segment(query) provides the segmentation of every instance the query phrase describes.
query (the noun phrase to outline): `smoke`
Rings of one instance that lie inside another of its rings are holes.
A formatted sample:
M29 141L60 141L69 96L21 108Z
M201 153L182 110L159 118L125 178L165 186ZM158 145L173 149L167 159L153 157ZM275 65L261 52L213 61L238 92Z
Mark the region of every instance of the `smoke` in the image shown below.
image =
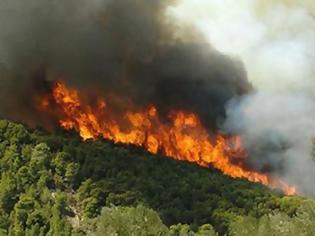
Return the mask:
M312 140L314 136L315 125L314 118L315 114L314 97L304 94L279 94L259 92L250 96L246 96L239 100L235 100L230 102L227 107L227 119L224 127L227 131L240 134L251 157L247 161L247 165L260 171L270 173L287 181L297 185L303 193L315 194L313 186L315 178L315 169L314 160L312 156L314 153L312 144Z
M251 88L241 63L221 54L210 46L203 37L191 27L186 27L186 34L195 35L193 39L178 36L179 28L174 19L166 14L166 10L177 2L171 1L139 0L68 0L64 1L36 0L21 1L17 0L2 0L0 4L0 46L2 69L3 73L0 92L6 99L2 99L0 115L22 120L38 121L38 116L31 107L34 102L30 97L39 92L30 84L30 79L36 77L35 84L39 85L39 80L52 80L61 77L72 86L88 91L96 91L108 99L111 104L123 110L131 104L140 108L154 103L163 114L173 109L182 109L198 113L201 117L203 123L211 130L217 130L217 126L225 117L225 104L231 98L248 92Z
M280 0L274 1L252 0L241 0L236 2L232 0L219 0L202 1L198 4L191 0L182 0L178 6L170 8L169 13L174 16L180 21L179 25L193 25L199 29L206 37L208 42L221 52L228 55L239 59L244 63L249 79L254 86L260 90L277 92L282 91L288 91L288 89L305 91L305 89L309 90L313 83L312 77L314 70L313 64L315 63L315 28L313 15L315 8L313 1L290 1Z
M234 58L241 60L244 64L249 80L254 86L254 92L231 100L227 105L227 119L222 127L227 132L237 133L241 135L249 152L250 157L246 164L252 168L275 175L295 184L305 193L314 195L315 167L314 163L312 139L315 134L315 95L314 91L315 45L315 8L314 1L302 1L278 0L274 1L256 0L242 0L238 1L228 0L216 0L202 1L198 4L189 0L182 0L179 5L170 9L169 13L180 21L180 25L193 25L206 36L208 42L221 52Z
M141 108L154 103L163 115L173 109L181 109L198 113L210 132L217 132L219 128L228 133L236 133L241 135L250 154L246 166L284 179L299 186L303 192L315 194L312 184L315 180L315 168L312 159L312 138L315 132L314 87L313 77L315 65L315 6L313 1L270 0L201 0L197 2L192 0L165 1L146 0L66 0L61 2L56 0L1 0L0 8L0 116L46 126L53 121L34 109L34 96L49 91L47 80L63 79L69 84L89 94L95 93L105 97L111 105L121 110L132 107Z

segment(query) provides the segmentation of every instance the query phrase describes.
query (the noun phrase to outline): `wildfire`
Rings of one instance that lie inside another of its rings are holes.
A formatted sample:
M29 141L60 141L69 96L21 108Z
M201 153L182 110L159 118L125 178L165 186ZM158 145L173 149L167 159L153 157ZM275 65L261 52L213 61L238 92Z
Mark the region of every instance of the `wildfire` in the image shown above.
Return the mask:
M128 111L119 119L115 119L111 113L104 99L98 99L97 105L91 105L84 100L77 90L67 87L64 83L59 81L54 84L52 94L52 98L57 108L53 108L49 106L49 102L46 97L41 101L39 105L41 109L47 112L52 112L58 116L61 127L65 129L73 129L77 131L84 140L89 139L96 139L100 137L111 140L118 143L133 144L144 148L153 154L159 152L169 157L179 160L193 162L206 167L210 165L221 171L225 174L235 178L245 178L250 181L257 182L273 187L281 188L286 193L290 195L296 194L296 188L292 187L281 181L261 173L247 170L234 162L247 156L246 152L242 147L240 137L225 137L221 135L217 135L214 139L209 137L207 130L203 127L197 115L195 114L183 111L171 111L168 116L169 122L162 122L156 107L150 106L143 111L132 112Z

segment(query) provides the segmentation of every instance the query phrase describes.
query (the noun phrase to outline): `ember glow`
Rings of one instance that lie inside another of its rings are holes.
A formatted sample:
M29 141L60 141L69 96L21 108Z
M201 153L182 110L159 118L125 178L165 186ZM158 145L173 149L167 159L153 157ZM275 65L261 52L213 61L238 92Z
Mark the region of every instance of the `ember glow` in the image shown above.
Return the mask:
M253 182L258 182L274 188L279 188L289 195L296 194L296 188L288 185L280 180L271 177L267 175L246 169L239 164L243 159L247 158L247 153L242 147L241 139L237 136L231 137L227 137L219 134L214 137L210 137L207 131L201 123L199 117L195 114L188 112L176 110L170 111L167 122L162 122L156 107L152 105L141 111L127 111L118 119L113 114L103 98L98 98L96 104L89 104L77 90L67 87L64 82L60 81L54 83L51 95L44 96L40 101L38 105L40 110L54 115L59 120L60 126L67 130L76 130L84 140L101 138L111 140L117 143L132 144L144 148L151 153L161 153L168 157L178 160L192 162L205 167L210 165L219 170L225 174L234 178L244 178Z

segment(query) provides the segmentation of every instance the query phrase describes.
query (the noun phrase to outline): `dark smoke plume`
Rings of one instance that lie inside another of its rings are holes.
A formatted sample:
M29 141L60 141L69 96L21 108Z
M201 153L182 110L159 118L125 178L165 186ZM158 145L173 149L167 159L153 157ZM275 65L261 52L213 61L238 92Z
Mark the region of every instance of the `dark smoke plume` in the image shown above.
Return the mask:
M49 0L2 0L0 4L0 31L1 93L0 115L33 124L47 122L47 118L43 119L32 109L34 95L46 90L45 83L41 81L58 79L59 75L72 86L87 91L97 91L115 105L118 97L120 106L131 103L139 107L155 104L161 112L166 114L170 109L182 109L198 113L209 130L215 131L219 122L225 118L225 103L232 98L248 92L251 88L241 64L219 53L210 47L201 36L197 39L189 40L177 35L176 24L164 14L167 7L177 2L171 1L141 0L67 0L63 1Z

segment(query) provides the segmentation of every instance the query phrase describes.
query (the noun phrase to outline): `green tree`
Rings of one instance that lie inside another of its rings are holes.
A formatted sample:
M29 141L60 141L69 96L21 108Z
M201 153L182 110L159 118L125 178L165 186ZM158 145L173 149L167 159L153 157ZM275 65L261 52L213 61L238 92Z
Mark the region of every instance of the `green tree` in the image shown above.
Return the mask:
M64 236L70 236L72 228L70 224L66 219L65 217L64 217L67 210L66 209L66 201L65 196L64 194L60 192L56 192L54 195L55 202L52 208L52 217L50 221L50 228L48 234L47 232L47 236L53 236L57 235Z
M213 228L213 226L209 224L205 224L205 225L200 226L197 233L196 232L196 236L217 236L217 234Z
M273 236L286 236L290 235L309 236L315 235L315 206L314 202L310 201L305 201L296 211L296 215L291 217L284 213L277 212L257 218L251 217L245 217L239 218L235 221L230 223L229 230L229 234L232 236L250 236L254 235L261 236L265 236L269 235ZM287 197L284 201L288 201ZM288 208L289 210L292 208Z
M126 207L122 207L104 208L101 215L98 220L97 225L96 235L99 236L109 235L132 236L130 235L138 236L142 236L168 235L169 233L168 229L162 222L156 212L141 205L134 208Z

